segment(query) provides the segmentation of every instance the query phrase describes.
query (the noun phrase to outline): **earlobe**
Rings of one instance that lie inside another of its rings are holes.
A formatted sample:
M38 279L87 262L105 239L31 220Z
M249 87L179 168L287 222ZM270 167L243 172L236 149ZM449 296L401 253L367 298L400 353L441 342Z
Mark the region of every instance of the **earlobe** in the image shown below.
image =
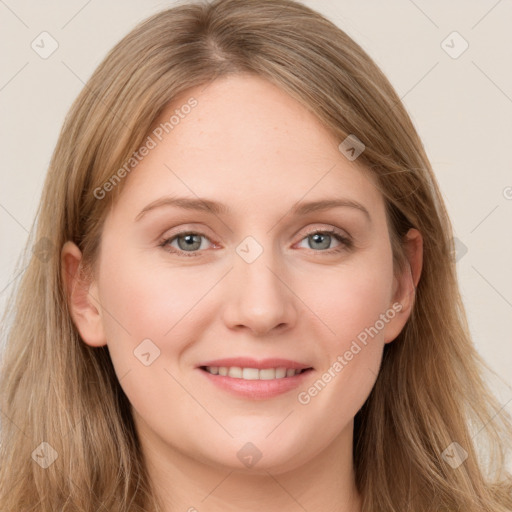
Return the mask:
M79 332L82 339L86 344L95 347L106 345L106 339L104 332L99 303L97 295L97 287L92 278L86 277L81 266L82 254L79 248L72 241L67 241L63 246L61 253L61 276L65 291L68 305L72 319Z
M421 275L423 259L423 239L421 234L417 229L411 228L405 236L404 244L407 260L404 271L395 279L395 291L392 304L399 304L400 309L385 334L385 344L394 340L402 330L411 314L416 297L416 289Z

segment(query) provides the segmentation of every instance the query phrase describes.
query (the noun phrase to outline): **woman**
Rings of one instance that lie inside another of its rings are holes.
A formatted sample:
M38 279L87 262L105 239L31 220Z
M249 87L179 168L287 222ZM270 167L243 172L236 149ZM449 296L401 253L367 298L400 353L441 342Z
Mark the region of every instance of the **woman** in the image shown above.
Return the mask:
M504 466L512 425L482 381L485 365L473 348L457 286L450 222L426 154L403 105L380 70L355 42L321 15L292 0L216 0L210 4L184 4L155 15L138 26L112 50L81 92L64 124L45 183L30 260L16 296L2 367L0 503L3 511L41 510L175 511L179 510L496 511L512 510L511 479Z

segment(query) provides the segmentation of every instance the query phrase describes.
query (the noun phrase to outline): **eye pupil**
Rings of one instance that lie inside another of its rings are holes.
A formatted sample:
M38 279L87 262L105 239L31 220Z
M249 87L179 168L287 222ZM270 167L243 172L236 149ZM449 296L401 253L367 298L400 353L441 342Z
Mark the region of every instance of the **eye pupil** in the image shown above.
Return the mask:
M191 234L186 234L188 235L183 235L177 238L180 249L184 250L199 249L201 244L201 235ZM185 244L182 244L181 240L185 240Z
M329 248L330 242L330 235L326 234L319 233L315 233L315 234L309 236L314 240L315 243L320 243L322 247L315 247L318 248L325 249ZM324 242L323 244L321 243Z

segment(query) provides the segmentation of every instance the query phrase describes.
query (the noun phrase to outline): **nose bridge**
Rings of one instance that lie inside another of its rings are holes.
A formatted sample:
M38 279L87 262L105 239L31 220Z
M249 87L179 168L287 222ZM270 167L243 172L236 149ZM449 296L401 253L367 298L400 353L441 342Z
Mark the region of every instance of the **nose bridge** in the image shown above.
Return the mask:
M254 237L248 236L236 247L236 251L231 279L233 289L226 307L226 320L232 327L243 325L258 333L264 333L281 324L290 324L294 319L293 312L294 308L292 297L280 274L282 268L271 245L268 236L262 244Z

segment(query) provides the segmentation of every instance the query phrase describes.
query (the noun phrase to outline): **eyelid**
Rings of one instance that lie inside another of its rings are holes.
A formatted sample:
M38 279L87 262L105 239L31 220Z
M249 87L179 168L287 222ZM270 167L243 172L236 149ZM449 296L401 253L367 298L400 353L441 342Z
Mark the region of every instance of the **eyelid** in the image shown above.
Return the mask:
M303 230L300 230L296 236L301 235L300 241L305 237L316 233L317 232L321 232L334 233L342 237L346 238L351 239L350 235L347 231L337 227L329 224L315 223L312 227L308 227Z

